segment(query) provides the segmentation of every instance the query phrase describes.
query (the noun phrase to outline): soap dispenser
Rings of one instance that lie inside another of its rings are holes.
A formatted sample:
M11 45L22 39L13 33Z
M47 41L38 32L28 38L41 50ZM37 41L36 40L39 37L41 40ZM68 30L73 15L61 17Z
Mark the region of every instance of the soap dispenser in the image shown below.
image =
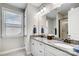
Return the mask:
M33 30L33 34L36 34L37 30L35 25L34 24Z
M44 29L42 25L41 30L41 34L45 33L44 32Z

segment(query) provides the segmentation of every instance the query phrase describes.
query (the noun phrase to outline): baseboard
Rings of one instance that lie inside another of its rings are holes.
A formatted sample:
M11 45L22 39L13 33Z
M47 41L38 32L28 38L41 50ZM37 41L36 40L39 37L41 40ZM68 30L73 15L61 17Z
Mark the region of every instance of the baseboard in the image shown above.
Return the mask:
M31 56L31 52L27 52L27 56Z
M20 47L22 48L17 48L6 51L2 52L0 52L0 55L3 55L14 52L24 49L26 48L24 47Z

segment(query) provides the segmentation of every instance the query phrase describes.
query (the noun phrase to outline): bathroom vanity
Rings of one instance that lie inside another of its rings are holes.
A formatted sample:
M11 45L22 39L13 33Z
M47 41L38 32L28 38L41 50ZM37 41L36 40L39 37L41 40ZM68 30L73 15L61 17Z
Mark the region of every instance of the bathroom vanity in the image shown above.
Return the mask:
M30 48L31 46L31 54L34 56L75 56L79 55L79 54L74 51L73 48L75 45L73 44L68 44L58 40L52 40L54 39L50 40L47 40L47 38L35 37L31 37L31 41L30 39L31 43L30 46L31 44Z

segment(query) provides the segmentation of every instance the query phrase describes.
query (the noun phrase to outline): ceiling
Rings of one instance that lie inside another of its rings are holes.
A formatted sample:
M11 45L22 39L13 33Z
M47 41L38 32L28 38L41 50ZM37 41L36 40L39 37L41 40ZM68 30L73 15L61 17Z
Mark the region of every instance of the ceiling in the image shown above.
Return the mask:
M47 17L52 18L56 18L57 11L61 13L63 15L67 15L68 11L72 8L74 8L79 7L79 3L65 3L61 5L62 6L56 9L58 10L53 10L47 14ZM9 4L16 7L23 9L27 8L26 7L26 4L28 3L7 3ZM33 6L38 8L45 3L31 3Z
M40 7L42 3L32 3L30 4L36 7Z
M25 9L26 5L26 3L7 3L9 4L16 7L23 9Z
M69 10L72 8L74 8L79 7L79 3L67 3L63 4L59 9L58 7L58 10L62 15L67 15Z
M26 7L26 4L28 3L7 3L9 4L16 7L23 9L27 8ZM37 8L41 6L42 3L32 3L30 4Z
M72 8L74 8L79 7L79 3L65 3L61 5L62 6L56 9L58 10L53 10L47 14L47 17L52 18L56 18L56 14L58 13L55 12L60 12L60 14L65 15L67 15L69 10Z
M56 17L57 11L55 10L54 10L50 12L46 15L47 17L48 18L52 19L56 19Z

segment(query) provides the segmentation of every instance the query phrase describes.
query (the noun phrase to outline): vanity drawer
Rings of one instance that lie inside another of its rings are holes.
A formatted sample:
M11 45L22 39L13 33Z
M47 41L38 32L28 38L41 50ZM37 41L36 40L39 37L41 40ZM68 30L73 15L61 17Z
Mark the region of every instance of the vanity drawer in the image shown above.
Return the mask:
M39 56L44 56L44 51L43 50L39 50L38 53Z
M55 56L55 55L51 53L47 50L45 50L45 56Z
M39 49L44 49L44 44L40 42L38 44Z
M54 55L49 53L45 53L45 56L56 56Z
M71 55L67 53L62 51L50 46L46 45L45 46L45 50L49 51L50 53L56 56L69 56Z
M40 42L38 42L38 48L37 49L39 50L38 55L40 56L44 56L44 44Z

